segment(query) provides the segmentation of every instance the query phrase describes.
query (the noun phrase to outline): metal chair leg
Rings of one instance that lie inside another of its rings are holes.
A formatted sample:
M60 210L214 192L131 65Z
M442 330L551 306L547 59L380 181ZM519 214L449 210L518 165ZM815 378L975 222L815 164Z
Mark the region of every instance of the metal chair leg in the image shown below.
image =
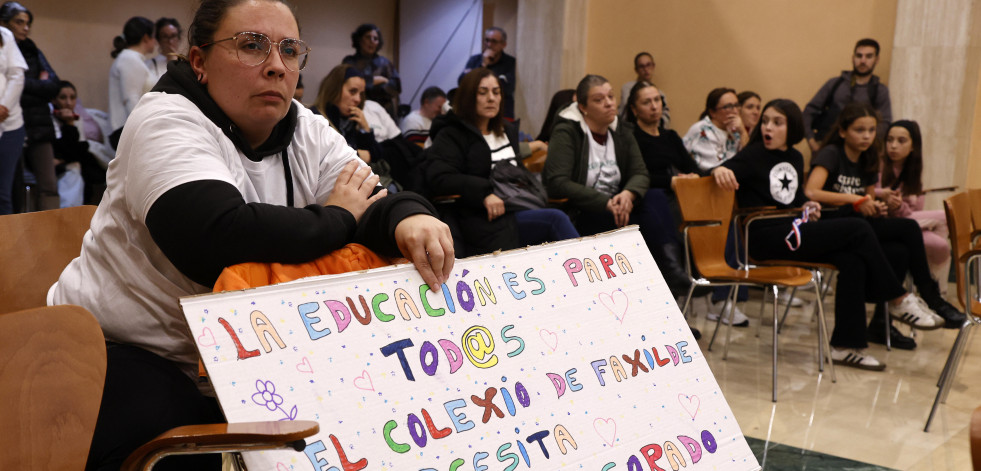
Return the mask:
M773 297L773 342L772 365L773 370L772 387L772 402L777 403L777 365L778 343L778 287L774 285L771 286Z
M717 322L711 339L708 346L707 350L711 351L713 345L717 335L727 308L729 303L729 298L732 292L732 287L728 296L727 294L726 300L724 301L722 309L716 322Z
M941 402L946 402L946 396L949 391L954 375L957 354L963 347L969 331L973 323L968 323L961 328L953 345L943 372L938 382L939 388L924 428L924 432L929 432L929 428L935 416L937 410Z
M795 298L797 290L797 287L794 287L792 290L780 321L778 331L782 331L782 329L788 316L792 303Z
M764 318L764 313L768 294L768 290L764 288L760 307L760 311L759 322L757 323L756 336L758 338L760 337L762 325L762 322Z
M726 328L726 338L722 360L727 360L730 342L731 340L731 334L734 320L734 316L738 294L739 285L735 285L730 291L729 306L728 316L727 318L729 322ZM722 318L720 314L720 320Z
M885 324L885 343L887 351L891 351L891 327L892 325L891 320L891 316L888 311L888 303L883 301L883 307L885 319L884 326Z
M827 327L826 318L824 310L823 302L817 301L816 305L819 335L819 359L823 365L826 357L830 368L832 382L836 384L836 377L835 366L831 357L830 334ZM824 292L821 289L821 281L822 275L819 269L815 273L816 280L815 285L815 295L816 299L823 299ZM822 352L827 352L826 356Z
M688 319L688 309L690 309L693 292L696 284L692 283L689 288L688 293L685 299L685 302L682 309L683 318Z

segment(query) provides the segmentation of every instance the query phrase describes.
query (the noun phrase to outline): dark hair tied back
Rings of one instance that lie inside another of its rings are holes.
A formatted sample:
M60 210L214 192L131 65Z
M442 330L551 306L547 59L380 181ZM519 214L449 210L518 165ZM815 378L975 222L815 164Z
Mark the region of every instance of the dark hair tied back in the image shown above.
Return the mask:
M137 16L131 18L125 23L122 34L113 38L113 50L111 54L113 58L117 57L121 51L129 47L140 43L144 37L154 37L154 23L150 20L144 17Z

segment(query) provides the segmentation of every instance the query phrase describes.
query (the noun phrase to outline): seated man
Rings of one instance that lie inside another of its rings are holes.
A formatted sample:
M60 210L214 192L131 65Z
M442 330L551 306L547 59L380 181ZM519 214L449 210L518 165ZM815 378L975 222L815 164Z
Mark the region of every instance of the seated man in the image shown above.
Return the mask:
M447 101L447 96L443 90L435 86L431 86L423 91L420 101L420 108L409 113L403 120L401 126L401 130L404 137L411 143L423 146L429 136L429 131L434 118L443 114L443 109Z

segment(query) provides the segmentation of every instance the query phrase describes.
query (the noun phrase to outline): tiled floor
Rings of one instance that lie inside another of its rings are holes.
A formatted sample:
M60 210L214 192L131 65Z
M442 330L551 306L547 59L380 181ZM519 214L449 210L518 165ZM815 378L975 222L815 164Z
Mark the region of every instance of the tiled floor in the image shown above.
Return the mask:
M699 343L746 436L787 446L898 470L970 470L969 429L970 414L981 404L981 365L975 360L979 350L973 335L948 401L940 407L929 433L922 431L937 390L936 383L957 331L943 330L917 333L918 348L912 351L894 350L888 353L884 346L872 344L869 352L888 365L884 372L872 372L842 367L837 367L837 383L832 383L829 370L819 374L817 367L816 327L810 305L792 309L786 325L779 337L778 403L771 402L772 307L768 304L760 338L755 337L759 320L761 290L750 290L750 300L740 305L752 321L750 328L734 328L728 360L722 360L724 327L711 352L706 349L715 323L707 323L703 314L690 321L704 333ZM793 453L769 453L774 448L768 448L767 461L760 460L766 470L817 469L869 469L860 467L821 466L820 460L795 459ZM833 301L830 297L826 302L829 324L833 322ZM813 298L808 293L801 296L809 301Z

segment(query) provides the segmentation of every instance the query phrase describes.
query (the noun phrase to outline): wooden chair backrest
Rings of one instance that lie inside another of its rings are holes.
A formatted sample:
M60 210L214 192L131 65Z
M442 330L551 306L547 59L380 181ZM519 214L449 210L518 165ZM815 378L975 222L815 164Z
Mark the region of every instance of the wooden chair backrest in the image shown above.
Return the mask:
M973 230L972 217L972 207L968 192L962 192L949 197L944 200L944 204L949 233L953 254L953 259L957 266L955 267L957 290L958 294L957 298L963 308L965 292L967 288L967 282L964 278L964 267L956 261L965 253L971 249L971 234Z
M4 267L0 275L0 313L44 306L47 291L71 260L79 256L84 235L96 210L96 206L80 206L70 208L0 216L0 267Z
M968 203L970 208L971 221L974 228L981 228L981 189L966 189Z
M725 253L727 237L735 202L735 192L721 189L710 176L696 179L678 179L675 190L684 222L701 221L720 221L720 226L700 227L689 228L689 243L695 266L701 274L707 276L718 269L729 270L728 265L725 260Z
M106 346L100 326L92 314L80 306L60 305L0 314L0 397L4 401L0 411L0 442L5 447L0 456L0 469L82 469L85 464L94 431L102 396L106 367Z

